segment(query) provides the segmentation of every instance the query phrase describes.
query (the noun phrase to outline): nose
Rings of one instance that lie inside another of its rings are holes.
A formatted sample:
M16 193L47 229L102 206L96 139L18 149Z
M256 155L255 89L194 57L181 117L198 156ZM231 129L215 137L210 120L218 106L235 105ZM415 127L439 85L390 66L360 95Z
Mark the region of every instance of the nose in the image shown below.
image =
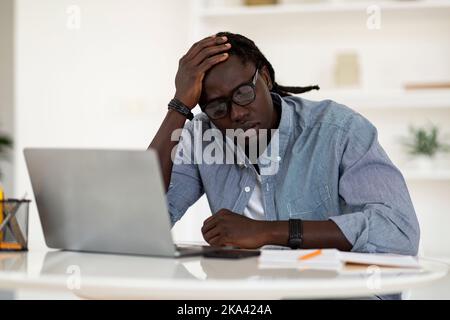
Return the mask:
M248 113L248 108L244 107L245 106L240 106L232 102L230 110L230 117L233 122L241 123L246 117Z

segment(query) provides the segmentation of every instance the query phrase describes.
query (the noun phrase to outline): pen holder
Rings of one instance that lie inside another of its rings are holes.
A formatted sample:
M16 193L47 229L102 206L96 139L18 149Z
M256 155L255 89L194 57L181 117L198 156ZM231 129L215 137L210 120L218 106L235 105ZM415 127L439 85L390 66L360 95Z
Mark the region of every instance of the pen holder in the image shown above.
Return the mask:
M29 207L30 200L20 199L6 199L0 201L0 251L23 251L28 249L28 229Z

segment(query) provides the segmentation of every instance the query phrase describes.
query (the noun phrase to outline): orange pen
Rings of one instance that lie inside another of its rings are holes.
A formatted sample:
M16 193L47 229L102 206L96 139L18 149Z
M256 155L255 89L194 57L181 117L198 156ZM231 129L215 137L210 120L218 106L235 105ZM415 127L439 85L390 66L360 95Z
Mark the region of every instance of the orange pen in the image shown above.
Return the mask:
M316 250L312 252L305 255L299 257L298 259L301 260L306 260L317 256L321 254L323 250L319 249L317 250Z

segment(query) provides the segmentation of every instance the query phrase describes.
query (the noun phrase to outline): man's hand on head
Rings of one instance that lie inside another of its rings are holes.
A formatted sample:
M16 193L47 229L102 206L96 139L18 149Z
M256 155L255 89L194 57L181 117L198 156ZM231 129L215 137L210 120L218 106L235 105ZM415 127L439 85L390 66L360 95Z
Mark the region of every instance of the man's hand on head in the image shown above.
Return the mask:
M252 249L258 248L266 244L265 241L265 222L251 219L226 209L222 209L205 220L201 230L204 238L211 246L232 246L241 248Z
M179 65L175 80L176 92L174 96L189 108L191 109L195 107L199 101L202 91L202 82L206 72L214 66L228 59L229 54L225 52L231 48L231 44L227 42L227 37L222 37L211 36L203 39L193 45L189 50L179 61Z

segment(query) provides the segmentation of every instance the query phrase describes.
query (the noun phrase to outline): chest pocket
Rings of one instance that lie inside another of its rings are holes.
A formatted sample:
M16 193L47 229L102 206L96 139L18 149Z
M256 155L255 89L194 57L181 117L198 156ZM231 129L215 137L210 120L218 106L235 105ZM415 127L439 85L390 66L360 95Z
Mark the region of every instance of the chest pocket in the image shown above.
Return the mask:
M329 215L331 195L330 194L329 187L326 185L317 185L319 186L312 187L309 192L306 192L302 195L293 200L288 202L287 207L289 213L289 217L293 219L316 220L323 220L327 219Z

